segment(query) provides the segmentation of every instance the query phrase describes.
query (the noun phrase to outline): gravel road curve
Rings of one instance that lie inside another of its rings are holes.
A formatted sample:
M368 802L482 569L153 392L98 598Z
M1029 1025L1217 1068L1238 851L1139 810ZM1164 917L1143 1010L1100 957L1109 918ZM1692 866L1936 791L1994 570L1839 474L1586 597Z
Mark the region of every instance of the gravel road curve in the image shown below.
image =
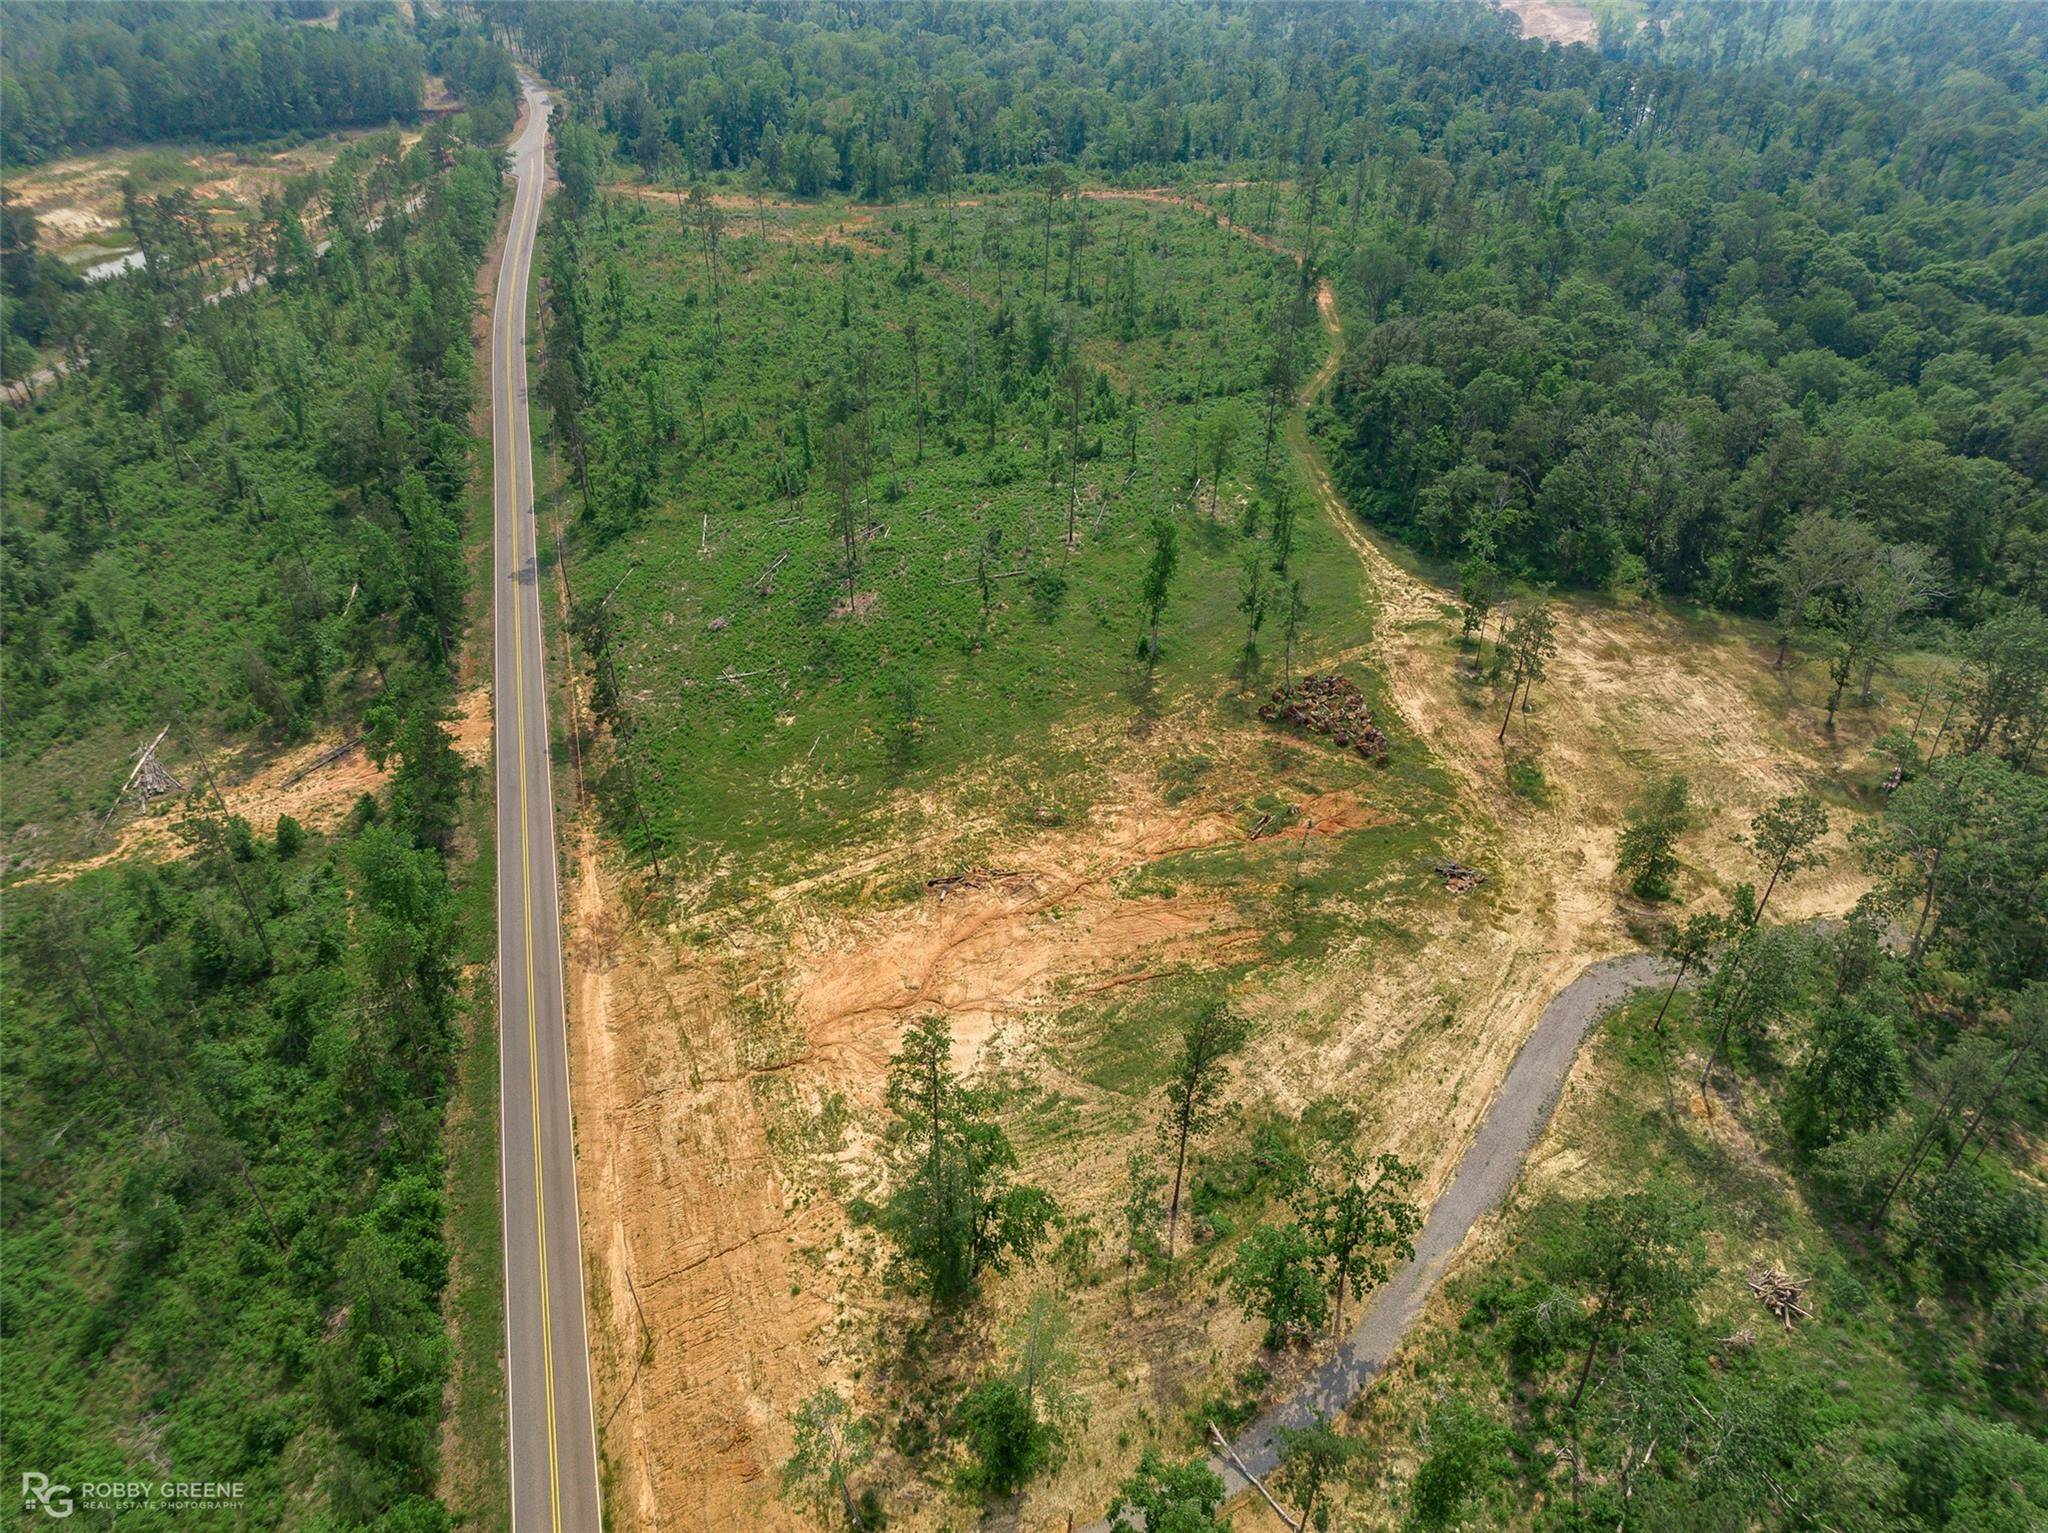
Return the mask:
M1672 970L1654 954L1635 953L1596 962L1551 1000L1517 1057L1449 1185L1430 1212L1411 1259L1374 1293L1348 1338L1283 1401L1257 1418L1231 1445L1245 1469L1263 1479L1278 1466L1276 1435L1281 1428L1306 1426L1318 1416L1337 1416L1362 1394L1391 1357L1475 1222L1502 1200L1551 1115L1586 1032L1638 989L1667 982ZM1221 1458L1212 1457L1209 1466L1223 1478L1228 1502L1252 1489L1242 1472ZM1088 1533L1099 1533L1109 1525L1099 1522Z
M1448 1187L1431 1210L1412 1257L1376 1292L1348 1338L1283 1402L1253 1422L1232 1446L1249 1471L1263 1477L1277 1466L1276 1431L1306 1425L1318 1415L1337 1415L1361 1394L1392 1355L1474 1223L1501 1201L1551 1114L1583 1038L1592 1025L1638 989L1667 981L1671 970L1654 955L1639 952L1595 963L1552 999L1518 1055ZM1250 1487L1235 1468L1216 1462L1232 1498Z

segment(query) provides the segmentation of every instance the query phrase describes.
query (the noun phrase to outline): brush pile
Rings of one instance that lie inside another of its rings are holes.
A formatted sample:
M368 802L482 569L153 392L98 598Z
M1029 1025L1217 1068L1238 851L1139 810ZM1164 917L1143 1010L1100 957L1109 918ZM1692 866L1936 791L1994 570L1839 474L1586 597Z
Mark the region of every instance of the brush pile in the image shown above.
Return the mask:
M926 888L937 894L939 903L943 904L950 893L972 889L983 889L1008 885L1020 880L1027 881L1032 877L1028 872L984 867L975 867L958 874L935 877L926 879Z
M1331 736L1338 746L1352 748L1361 757L1384 766L1390 746L1384 734L1376 727L1360 688L1346 677L1311 673L1290 689L1275 689L1268 703L1260 706L1259 717L1265 721L1285 723Z
M1788 1276L1775 1267L1759 1266L1750 1269L1745 1278L1751 1291L1767 1310L1780 1319L1788 1330L1793 1328L1795 1317L1811 1319L1811 1311L1802 1305L1806 1281Z
M1475 888L1485 881L1486 874L1478 870L1452 861L1439 861L1434 864L1434 869L1443 879L1446 887L1450 892L1463 894Z

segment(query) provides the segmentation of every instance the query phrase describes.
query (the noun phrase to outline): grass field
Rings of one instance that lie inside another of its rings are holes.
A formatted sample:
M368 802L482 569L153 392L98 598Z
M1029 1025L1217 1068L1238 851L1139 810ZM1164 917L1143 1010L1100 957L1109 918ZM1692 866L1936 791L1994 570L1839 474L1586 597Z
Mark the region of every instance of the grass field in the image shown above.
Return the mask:
M577 599L607 601L652 840L668 853L672 882L702 898L767 888L819 866L864 818L915 799L916 785L965 777L1014 815L1050 820L1078 810L1102 764L1063 735L1062 724L1107 708L1137 729L1169 715L1240 724L1282 669L1281 613L1269 609L1253 674L1240 679L1245 555L1272 564L1272 495L1257 484L1265 462L1259 383L1292 285L1292 264L1171 209L1085 201L1079 256L1068 260L1064 219L1046 272L1037 197L1021 194L925 215L837 207L728 209L716 306L701 241L670 200L621 198L609 204L604 256L588 262L612 398L596 411L608 453L627 445L659 461L648 509L623 527L605 514L582 520L576 483L562 485L556 510L574 525L569 566ZM1356 563L1317 520L1278 440L1270 462L1295 515L1293 564L1309 610L1295 649L1296 668L1357 652L1368 636ZM1155 509L1173 514L1180 549L1155 673L1139 658L1140 590ZM827 455L835 430L858 438L857 570L846 578ZM1077 487L1070 486L1061 358L1069 346L1086 376ZM1322 340L1312 322L1301 330L1305 372Z

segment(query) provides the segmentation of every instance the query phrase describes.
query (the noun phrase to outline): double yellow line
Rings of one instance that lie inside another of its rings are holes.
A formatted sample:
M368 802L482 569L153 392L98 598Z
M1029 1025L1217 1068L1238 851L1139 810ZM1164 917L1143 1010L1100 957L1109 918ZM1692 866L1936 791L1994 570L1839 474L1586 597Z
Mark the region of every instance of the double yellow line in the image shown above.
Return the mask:
M518 441L514 431L518 386L512 363L515 336L524 332L525 281L522 268L530 265L530 238L520 240L528 247L525 259L503 273L501 279L513 283L518 304L506 304L506 326L502 347L506 408L504 425L508 449L514 560L515 697L526 1007L534 1186L548 1457L551 1530L560 1533L562 1522L544 1184L533 949L533 913L524 668L524 605L518 578L523 563L520 542L522 507ZM518 223L517 198L527 190L524 183L515 195L514 234ZM534 551L535 581L538 577L537 544Z

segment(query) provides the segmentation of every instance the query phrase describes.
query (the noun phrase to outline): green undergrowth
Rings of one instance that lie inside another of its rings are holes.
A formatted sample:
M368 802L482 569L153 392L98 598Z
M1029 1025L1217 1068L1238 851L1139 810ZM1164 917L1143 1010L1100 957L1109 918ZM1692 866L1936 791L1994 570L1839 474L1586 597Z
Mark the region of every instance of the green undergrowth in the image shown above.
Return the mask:
M1297 290L1294 265L1182 209L1075 198L1055 210L1047 264L1043 196L1019 191L959 205L872 211L837 205L730 209L719 241L717 301L700 226L685 226L675 204L616 195L547 237L558 248L574 236L599 382L583 427L592 472L589 510L573 454L558 443L555 508L570 527L570 576L578 602L605 601L631 752L613 752L604 795L614 830L636 851L661 853L671 877L733 896L820 869L848 842L886 832L941 848L948 863L1018 829L1078 827L1119 789L1109 768L1125 741L1182 762L1256 722L1250 704L1279 682L1286 646L1275 556L1276 504L1293 516L1288 568L1308 607L1292 647L1296 672L1341 655L1356 675L1370 622L1359 564L1316 508L1277 428L1266 459L1262 385ZM1419 749L1399 741L1386 771L1336 753L1318 779L1411 809L1439 786ZM1140 657L1143 579L1158 516L1172 523L1178 549L1155 668ZM1253 663L1244 667L1246 559L1258 563L1270 601ZM848 578L832 454L854 453L855 566ZM1295 324L1301 371L1320 354L1321 330L1307 314ZM1070 495L1071 385L1082 393L1077 493ZM626 454L653 464L644 484L632 484Z
M2048 1415L2038 1360L2040 1250L1963 1275L1930 1258L1923 1215L1895 1210L1890 1230L1854 1218L1813 1161L1799 1157L1784 1126L1787 1076L1767 1053L1747 1053L1735 1091L1716 1086L1712 1121L1697 1093L1699 1067L1713 1035L1688 994L1677 997L1661 1036L1653 1029L1662 990L1641 993L1593 1033L1558 1118L1532 1164L1560 1167L1513 1194L1491 1256L1453 1277L1384 1380L1351 1413L1370 1448L1352 1486L1355 1509L1405 1513L1410 1526L1434 1525L1444 1485L1460 1487L1450 1525L1568 1527L1569 1397L1581 1358L1562 1339L1580 1312L1569 1285L1553 1287L1581 1244L1590 1206L1603 1193L1644 1190L1692 1213L1701 1282L1690 1298L1643 1321L1611 1360L1604 1349L1586 1396L1587 1506L1616 1506L1615 1454L1631 1428L1640 1454L1657 1431L1647 1412L1667 1410L1661 1449L1635 1477L1628 1525L2021 1528L2036 1526L2048 1507L2048 1457L2039 1446ZM1751 1294L1746 1275L1769 1266L1803 1281L1806 1316L1788 1329ZM2027 1156L2025 1137L1996 1145L1980 1162L2003 1185ZM1917 1114L1934 1106L1924 1084L1907 1104Z

